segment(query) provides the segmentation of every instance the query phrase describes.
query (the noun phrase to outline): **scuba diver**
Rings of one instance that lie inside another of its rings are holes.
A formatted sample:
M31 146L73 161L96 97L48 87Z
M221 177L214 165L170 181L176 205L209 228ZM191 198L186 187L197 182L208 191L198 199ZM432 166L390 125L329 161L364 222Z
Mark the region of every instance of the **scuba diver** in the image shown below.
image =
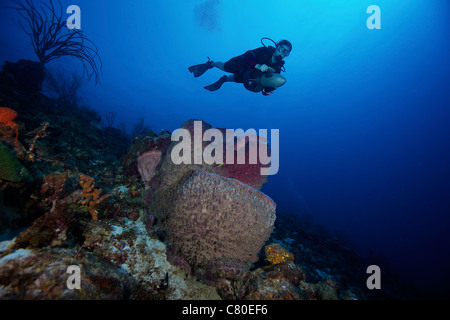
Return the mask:
M283 40L276 42L269 38L264 37L261 40L263 47L248 51L241 55L233 58L224 63L211 61L209 57L206 63L191 66L187 69L197 78L208 70L215 67L226 72L232 73L232 75L225 75L213 84L203 87L211 92L220 89L224 82L230 82L243 83L245 88L253 92L262 92L263 95L268 95L286 82L286 78L279 73L285 70L284 66L285 62L283 59L289 56L292 49L292 45L288 40ZM265 45L263 41L266 39L272 41L275 45L275 47Z

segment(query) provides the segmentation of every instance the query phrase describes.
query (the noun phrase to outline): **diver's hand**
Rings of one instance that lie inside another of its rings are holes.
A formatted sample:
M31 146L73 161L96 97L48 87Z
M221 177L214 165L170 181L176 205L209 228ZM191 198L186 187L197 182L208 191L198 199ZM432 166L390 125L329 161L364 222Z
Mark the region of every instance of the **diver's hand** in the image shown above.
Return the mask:
M261 71L261 72L265 72L270 68L265 64L262 65L258 64L254 66L256 67L255 68Z

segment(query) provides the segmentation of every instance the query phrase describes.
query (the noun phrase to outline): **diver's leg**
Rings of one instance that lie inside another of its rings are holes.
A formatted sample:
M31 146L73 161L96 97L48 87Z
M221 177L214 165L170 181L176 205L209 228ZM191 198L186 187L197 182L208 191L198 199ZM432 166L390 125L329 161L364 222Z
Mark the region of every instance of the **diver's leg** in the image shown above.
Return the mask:
M213 62L213 67L215 67L223 71L227 71L224 68L224 63L222 62Z
M276 88L280 87L286 83L286 78L283 76L279 74L273 73L266 73L268 74L263 74L260 79L260 83L263 87L270 88Z
M194 75L194 77L198 77L202 75L208 70L213 68L213 66L214 62L209 59L209 57L208 56L208 61L205 63L191 66L188 68L189 72L193 73Z
M204 87L204 89L206 89L210 91L215 91L219 89L220 89L223 84L223 83L231 81L229 80L229 76L225 75L219 79L219 80L212 84Z

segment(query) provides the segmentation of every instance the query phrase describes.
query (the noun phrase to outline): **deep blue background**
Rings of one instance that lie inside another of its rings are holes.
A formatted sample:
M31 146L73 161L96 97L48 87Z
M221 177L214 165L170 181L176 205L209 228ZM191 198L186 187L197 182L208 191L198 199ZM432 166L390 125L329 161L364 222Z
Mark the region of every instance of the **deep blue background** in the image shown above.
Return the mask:
M99 85L88 84L82 91L89 104L100 112L117 111L116 126L124 120L129 131L140 116L156 131L163 129L174 130L189 118L201 119L216 127L231 128L280 129L280 170L262 189L277 202L279 210L313 215L316 222L348 234L356 247L363 255L373 251L385 254L399 273L416 282L430 298L441 293L449 286L450 200L450 102L450 2L445 0L350 1L298 0L283 1L251 0L219 0L99 1L75 0L62 2L64 8L72 4L80 5L82 12L82 30L98 46L103 62L103 76ZM259 46L262 36L290 40L293 44L292 54L286 60L287 84L268 97L246 91L241 85L226 83L219 91L209 92L201 88L217 79L224 73L215 68L196 80L186 69L190 65L205 62L207 56L216 61L223 61ZM3 0L0 10L0 60L36 59L28 39L19 26L17 13L2 6L11 2ZM381 8L381 30L368 30L366 8L373 3ZM69 59L59 59L49 65L81 71L79 62Z

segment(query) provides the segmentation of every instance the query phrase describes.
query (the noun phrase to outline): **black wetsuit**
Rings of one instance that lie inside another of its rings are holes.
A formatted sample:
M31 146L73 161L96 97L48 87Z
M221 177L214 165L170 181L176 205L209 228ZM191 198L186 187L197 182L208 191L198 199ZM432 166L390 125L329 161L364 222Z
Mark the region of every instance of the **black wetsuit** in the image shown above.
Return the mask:
M262 47L252 50L247 51L242 55L235 57L224 63L224 68L226 72L234 73L234 81L239 83L243 83L244 74L249 70L254 68L258 64L262 65L264 64L275 69L276 73L280 73L286 61L282 60L272 63L272 58L275 48L271 46L267 47Z

